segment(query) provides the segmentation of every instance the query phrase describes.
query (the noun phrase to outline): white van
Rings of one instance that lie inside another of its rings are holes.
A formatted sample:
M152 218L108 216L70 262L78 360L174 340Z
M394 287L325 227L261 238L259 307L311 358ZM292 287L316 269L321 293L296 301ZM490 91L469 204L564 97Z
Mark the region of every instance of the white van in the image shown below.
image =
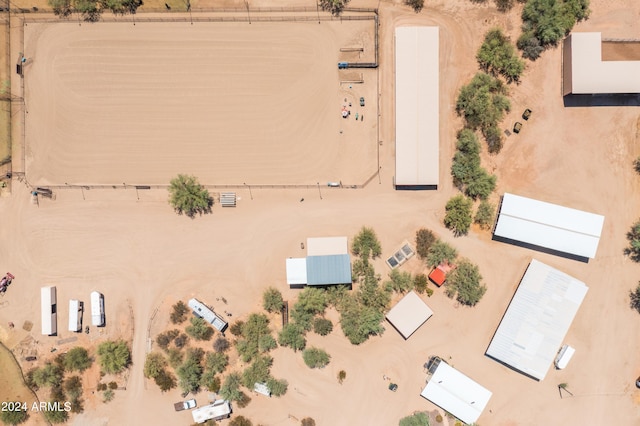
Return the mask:
M91 307L92 325L100 327L104 326L105 322L104 299L103 295L97 291L91 292Z
M83 303L83 302L73 299L69 300L69 331L74 332L80 332L82 328Z
M554 363L557 369L561 370L561 369L565 369L575 352L575 349L568 345L563 345L559 351Z

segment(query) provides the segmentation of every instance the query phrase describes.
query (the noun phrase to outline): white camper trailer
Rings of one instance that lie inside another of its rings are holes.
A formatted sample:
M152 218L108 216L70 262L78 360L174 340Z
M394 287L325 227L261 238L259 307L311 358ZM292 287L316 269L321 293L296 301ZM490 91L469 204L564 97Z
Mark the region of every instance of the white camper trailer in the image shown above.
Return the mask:
M555 365L558 370L565 369L575 352L575 349L570 346L565 344L561 348L558 353L555 360Z
M104 297L101 293L95 291L91 293L91 309L92 325L95 326L100 327L104 326L105 322Z
M69 300L69 331L74 332L80 332L82 328L83 303L83 302L73 299Z
M42 333L44 335L53 335L57 334L57 311L56 290L55 286L41 287L41 311Z

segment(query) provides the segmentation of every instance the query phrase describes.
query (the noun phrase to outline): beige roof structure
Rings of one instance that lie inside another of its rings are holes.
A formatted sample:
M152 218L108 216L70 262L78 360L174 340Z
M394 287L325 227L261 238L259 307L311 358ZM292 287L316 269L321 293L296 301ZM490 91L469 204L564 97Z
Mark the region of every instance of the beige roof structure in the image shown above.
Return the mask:
M640 93L640 61L602 61L602 42L601 33L597 32L571 33L564 41L563 46L563 95L576 94L625 94Z
M347 237L316 237L316 238L307 238L307 256L320 256L344 254L348 254Z
M439 182L439 27L412 26L410 27L398 27L395 31L395 62L396 84L395 89L396 111L396 166L395 183L396 189L436 189Z
M387 313L386 318L398 331L406 340L425 322L433 315L433 312L419 296L413 290L405 296Z

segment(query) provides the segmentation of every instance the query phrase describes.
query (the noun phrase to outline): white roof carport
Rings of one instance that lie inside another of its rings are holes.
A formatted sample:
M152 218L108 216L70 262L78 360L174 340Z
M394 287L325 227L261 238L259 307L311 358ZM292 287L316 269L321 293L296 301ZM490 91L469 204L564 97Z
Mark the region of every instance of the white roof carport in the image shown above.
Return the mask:
M425 322L433 315L433 312L421 298L412 290L406 295L386 314L386 318L398 331L406 340Z
M505 193L503 197L497 222L494 232L494 236L500 238L549 249L558 252L569 254L575 257L586 259L595 257L604 221L604 216L599 215L557 205L511 194Z
M317 237L307 238L307 256L322 256L329 255L348 254L347 236L343 236L341 237Z
M421 393L422 396L441 408L452 414L457 418L467 424L471 424L477 421L487 404L493 393L457 370L450 366L446 362L441 361L426 386Z
M589 288L583 282L534 259L530 263L514 296L487 350L487 355L537 380L543 380L546 375Z
M287 282L290 286L293 285L307 285L307 265L306 258L286 258L286 270Z

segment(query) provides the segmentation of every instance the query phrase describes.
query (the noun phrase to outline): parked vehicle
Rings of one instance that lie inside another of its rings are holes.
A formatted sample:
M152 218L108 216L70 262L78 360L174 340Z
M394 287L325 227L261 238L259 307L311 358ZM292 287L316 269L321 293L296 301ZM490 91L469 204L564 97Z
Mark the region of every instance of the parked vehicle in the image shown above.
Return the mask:
M639 388L640 388L640 378L639 376L636 380L636 387Z
M190 399L188 400L179 402L174 404L175 411L179 411L188 410L195 408L197 404L195 399Z
M394 383L390 383L388 388L390 388L388 389L394 392L396 392L398 388L398 385Z
M11 283L14 278L16 278L10 273L8 271L4 277L0 279L0 293L4 293L7 289L8 287Z
M360 106L363 107L365 106L365 99L364 97L360 97L359 103L360 101Z
M520 133L522 127L522 123L520 122L516 122L513 128L513 132L517 134Z
M522 117L524 120L528 120L530 118L532 111L531 109L527 108L523 113Z

